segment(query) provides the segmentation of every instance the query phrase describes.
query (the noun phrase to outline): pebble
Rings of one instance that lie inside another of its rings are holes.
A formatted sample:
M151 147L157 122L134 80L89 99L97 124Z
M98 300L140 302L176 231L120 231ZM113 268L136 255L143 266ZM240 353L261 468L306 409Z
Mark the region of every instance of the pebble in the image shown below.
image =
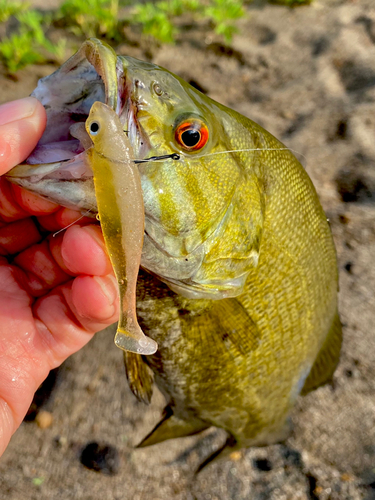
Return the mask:
M41 429L45 429L50 427L52 425L53 421L53 414L47 411L43 410L38 412L35 418L35 420L37 424Z
M230 454L230 459L233 461L239 461L242 457L242 452L240 451L235 451Z

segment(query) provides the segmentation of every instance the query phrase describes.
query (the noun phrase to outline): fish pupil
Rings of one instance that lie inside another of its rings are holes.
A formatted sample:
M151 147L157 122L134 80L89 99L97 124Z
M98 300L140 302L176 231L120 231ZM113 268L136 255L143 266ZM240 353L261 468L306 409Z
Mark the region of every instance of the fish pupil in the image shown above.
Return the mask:
M199 143L201 136L200 132L198 130L192 129L188 129L181 134L181 139L183 143L185 146L190 148L195 146Z
M93 134L97 134L99 130L100 127L98 123L96 122L92 122L90 125L90 132Z

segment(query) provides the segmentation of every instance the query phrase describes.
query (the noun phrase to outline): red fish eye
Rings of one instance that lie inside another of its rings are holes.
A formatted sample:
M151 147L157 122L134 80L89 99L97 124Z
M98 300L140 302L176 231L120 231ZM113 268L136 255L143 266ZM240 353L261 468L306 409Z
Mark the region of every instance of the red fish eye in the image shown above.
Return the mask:
M179 145L186 149L190 151L196 151L203 148L206 144L208 140L209 136L209 132L207 126L203 122L196 120L192 121L185 121L178 125L175 131L175 138Z

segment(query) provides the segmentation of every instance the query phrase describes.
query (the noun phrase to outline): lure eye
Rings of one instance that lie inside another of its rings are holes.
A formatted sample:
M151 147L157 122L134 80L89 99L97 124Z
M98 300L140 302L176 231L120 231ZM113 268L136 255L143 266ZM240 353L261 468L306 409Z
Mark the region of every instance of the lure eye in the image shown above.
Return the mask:
M196 151L201 149L205 146L208 141L209 136L209 132L207 126L200 120L195 119L193 120L188 120L183 122L178 125L175 131L175 136L176 140L180 146L189 151Z
M98 122L95 121L91 123L89 128L90 130L90 134L93 135L97 135L100 129L100 126Z

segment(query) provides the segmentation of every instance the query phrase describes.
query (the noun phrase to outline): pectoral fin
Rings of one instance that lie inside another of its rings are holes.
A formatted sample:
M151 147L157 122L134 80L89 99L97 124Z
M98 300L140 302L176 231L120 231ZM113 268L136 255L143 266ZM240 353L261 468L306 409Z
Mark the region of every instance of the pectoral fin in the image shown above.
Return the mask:
M211 318L215 318L219 327L217 331L221 336L213 334L212 338L218 337L224 346L227 344L236 352L245 358L258 347L261 339L261 333L254 322L246 309L239 300L232 298L213 303L211 311Z
M307 378L301 393L303 395L331 381L335 370L338 364L339 360L342 341L342 329L340 320L337 311L331 327L331 328Z
M160 422L155 427L137 446L137 448L149 446L165 441L165 440L188 436L196 434L211 426L199 419L191 418L185 421L175 416L170 406L167 406L164 410L163 416Z
M151 400L153 389L153 376L152 372L143 359L141 355L126 351L124 351L124 361L126 373L130 389L139 401L149 404Z

